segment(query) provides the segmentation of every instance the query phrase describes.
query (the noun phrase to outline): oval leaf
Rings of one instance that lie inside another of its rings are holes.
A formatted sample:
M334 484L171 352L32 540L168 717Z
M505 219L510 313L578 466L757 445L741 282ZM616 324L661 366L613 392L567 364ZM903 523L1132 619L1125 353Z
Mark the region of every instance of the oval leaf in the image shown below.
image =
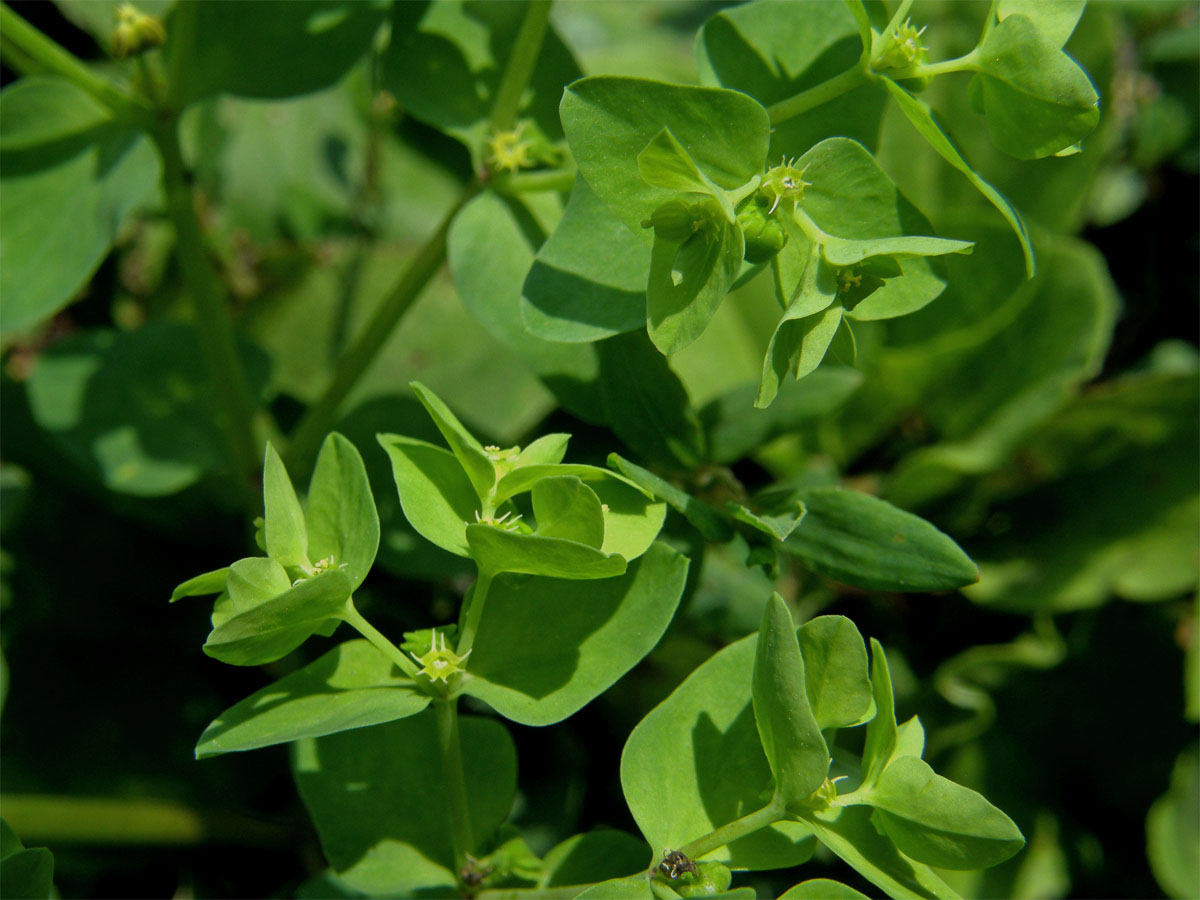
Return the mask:
M667 699L645 716L630 735L621 758L621 784L631 812L651 848L677 848L733 820L763 807L769 800L772 775L755 725L751 691L756 639L752 635L721 650L693 672ZM704 859L723 862L732 868L767 869L796 865L810 858L812 845L806 825L782 821L708 854Z
M944 869L961 870L986 868L1008 859L1024 846L1024 838L1012 820L978 793L936 774L928 764L916 757L907 756L896 759L887 766L865 800L876 809L873 819L907 856L921 862Z
M627 560L617 555L610 555L588 545L558 538L513 532L497 526L473 524L466 526L465 533L471 556L482 571L492 575L504 572L521 573L555 578L576 579L606 578L625 573Z
M492 583L467 668L472 677L465 681L463 691L485 701L505 717L527 725L547 725L567 718L607 689L642 659L656 644L670 622L682 594L689 560L659 542L630 566L623 576L583 582L504 575Z
M214 628L203 647L205 653L232 665L261 665L278 659L295 649L329 619L338 617L351 593L350 582L341 570L329 570L303 581L281 594L245 612L241 612Z
M431 697L417 690L411 681L399 673L388 658L364 639L345 642L308 665L255 693L225 711L207 727L196 745L196 759L315 737L395 720L419 713L428 705Z
M841 582L868 589L890 591L939 591L961 587L979 580L976 567L955 542L926 521L877 498L859 492L834 488L818 488L805 491L800 495L808 510L805 519L781 547L799 557L814 571Z
M366 470L361 456L352 443L340 434L330 434L322 445L311 480L305 506L305 518L308 540L308 552L313 562L331 558L334 565L345 565L353 589L357 589L372 567L378 550L380 535L379 519Z
M804 661L807 691L813 714L821 729L840 728L859 723L872 707L872 688L868 668L867 654L863 638L851 620L844 616L820 616L807 622L801 627L798 635L800 651Z
M297 742L292 767L302 797L315 825L325 855L340 879L354 889L373 896L412 897L423 887L456 890L457 877L446 797L450 789L444 774L433 709L402 720ZM465 716L458 721L466 797L474 839L468 851L479 853L512 808L516 785L516 755L511 737L500 722Z
M479 499L457 459L449 451L426 442L393 434L378 434L377 439L390 458L402 508L407 519L421 536L447 551L464 557L470 555L465 532L467 523L474 521L479 508Z
M789 806L802 804L823 782L829 769L830 756L819 726L812 713L807 693L804 661L801 656L794 623L785 603L778 594L772 594L766 606L758 635L753 675L753 705L756 723L763 747L776 781L776 791Z

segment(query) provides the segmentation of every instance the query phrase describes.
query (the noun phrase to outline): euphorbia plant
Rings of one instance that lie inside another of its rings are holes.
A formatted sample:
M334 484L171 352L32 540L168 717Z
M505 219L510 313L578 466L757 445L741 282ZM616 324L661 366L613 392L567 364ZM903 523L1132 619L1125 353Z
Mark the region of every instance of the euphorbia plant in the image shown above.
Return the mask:
M403 511L419 535L474 562L479 574L454 625L411 632L399 647L362 618L351 596L374 562L380 531L365 470L355 447L335 433L323 445L303 504L273 449L267 448L260 542L266 553L184 582L171 598L219 592L205 653L235 665L259 665L282 657L315 633L329 634L343 620L367 639L352 639L224 712L200 737L198 757L295 741L296 778L339 881L370 894L556 885L555 854L539 861L505 822L516 783L512 741L495 720L458 717L459 696L476 697L509 721L544 726L568 717L614 683L653 648L670 622L683 591L689 562L657 538L667 507L625 474L588 465L563 463L568 436L549 434L522 448L483 447L436 395L416 382L414 390L450 449L396 434L378 435L391 460ZM863 640L845 617L818 617L797 630L781 597L770 598L759 633L715 655L633 731L620 764L626 797L648 844L598 833L573 838L572 892L594 897L724 893L730 869L796 866L810 855L814 836L892 896L955 896L928 866L977 869L1006 859L1024 843L1013 822L975 793L937 776L920 758L924 733L915 719L897 728L886 659L876 643L870 675ZM868 733L860 767L832 751L837 729L865 725ZM776 523L733 505L730 519L780 541Z

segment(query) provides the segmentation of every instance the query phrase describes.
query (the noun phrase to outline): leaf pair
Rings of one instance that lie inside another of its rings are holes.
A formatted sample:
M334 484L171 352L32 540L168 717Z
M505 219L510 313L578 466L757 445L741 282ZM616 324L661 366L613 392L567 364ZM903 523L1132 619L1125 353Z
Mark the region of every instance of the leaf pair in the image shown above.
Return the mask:
M909 203L862 145L843 138L832 138L818 143L793 164L803 172L806 185L794 213L784 212L781 218L790 240L770 262L778 300L785 309L767 348L756 405L763 409L774 400L787 374L799 379L814 371L831 348L847 365L854 362L854 339L849 320L891 319L920 309L937 297L946 286L926 258L972 251L972 243L922 236L933 230L926 219Z
M170 598L219 593L213 612L213 629L203 649L210 655L234 665L259 665L281 658L318 631L330 633L374 562L379 542L379 521L362 459L352 444L339 434L331 434L322 446L310 483L306 504L302 506L277 452L268 445L264 467L264 519L261 536L268 556L243 559L226 568L195 577L178 586Z
M564 131L581 172L593 192L635 233L645 235L644 225L669 204L676 204L696 221L681 232L656 228L647 284L645 319L651 339L663 354L672 354L699 337L741 270L744 247L743 235L735 220L733 206L761 174L769 140L769 122L764 108L747 95L735 91L681 86L635 78L591 77L574 82L565 92L560 110Z
M666 504L654 502L647 492L612 472L592 466L562 464L568 435L546 435L525 448L484 448L441 401L421 384L412 385L450 447L450 452L424 442L388 433L378 437L390 457L404 513L419 534L448 551L474 559L481 572L490 576L507 572L573 579L605 578L624 573L628 561L643 555L661 528ZM513 498L529 492L535 528L519 520Z
M622 757L622 783L631 811L652 846L680 846L765 805L774 796L781 820L706 856L737 868L773 868L793 865L811 852L812 835L893 897L955 897L929 866L970 868L992 865L1014 853L1024 842L1012 822L977 794L934 775L920 759L924 733L916 718L897 728L890 679L881 646L873 642L873 670L868 676L867 653L861 636L849 620L835 616L819 617L796 630L785 604L776 594L767 603L760 632L722 650L697 670L633 730ZM869 723L861 771L831 744L837 729ZM835 786L843 775L854 790L838 797Z

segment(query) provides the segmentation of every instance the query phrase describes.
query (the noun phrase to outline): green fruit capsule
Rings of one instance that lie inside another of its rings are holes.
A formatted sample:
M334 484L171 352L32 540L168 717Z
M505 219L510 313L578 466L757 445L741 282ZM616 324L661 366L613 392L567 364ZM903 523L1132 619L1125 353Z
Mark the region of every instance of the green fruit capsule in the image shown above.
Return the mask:
M774 213L768 211L766 199L756 194L744 200L737 210L737 221L742 230L745 242L744 259L754 265L765 262L777 254L787 242L788 236Z
M644 228L653 227L657 238L676 243L681 243L691 236L700 227L694 206L679 200L670 200L660 206L655 210L650 219L642 222Z

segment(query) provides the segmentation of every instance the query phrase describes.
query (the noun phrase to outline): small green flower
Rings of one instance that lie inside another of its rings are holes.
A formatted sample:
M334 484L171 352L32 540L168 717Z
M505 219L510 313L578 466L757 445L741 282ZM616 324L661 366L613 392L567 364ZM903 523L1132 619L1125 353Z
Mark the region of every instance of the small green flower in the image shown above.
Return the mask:
M920 39L927 26L917 29L912 25L910 19L906 19L904 23L893 30L888 45L875 63L875 68L905 69L926 63L928 59L928 52Z
M422 666L418 673L426 676L432 681L441 680L448 683L450 677L458 673L465 671L462 664L472 651L468 650L466 654L460 657L454 651L447 648L445 633L441 635L440 649L438 645L438 634L434 628L430 651L419 657L412 653L415 661Z
M768 169L759 188L759 192L772 203L767 215L773 214L783 198L792 200L793 209L803 194L805 188L812 185L802 179L807 167L797 168L795 159L789 161L784 158L779 166Z
M113 56L120 58L136 55L165 43L166 35L162 22L155 17L144 13L129 3L122 3L115 11L116 24L111 37L110 45Z
M530 156L531 142L523 139L524 124L520 124L515 129L498 132L488 139L489 162L495 171L515 172L523 168L533 167L536 163Z

